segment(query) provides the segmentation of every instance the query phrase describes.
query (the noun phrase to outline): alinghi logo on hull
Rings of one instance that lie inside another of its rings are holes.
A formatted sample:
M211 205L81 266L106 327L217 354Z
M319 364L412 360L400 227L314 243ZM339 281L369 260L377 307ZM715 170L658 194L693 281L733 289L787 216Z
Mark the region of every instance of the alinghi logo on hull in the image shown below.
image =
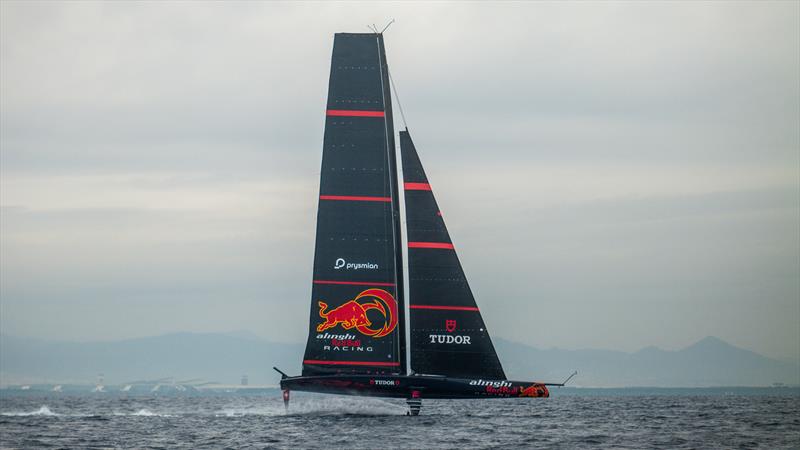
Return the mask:
M478 380L471 380L469 384L476 386L490 386L495 388L506 387L511 387L513 383L506 381L488 381L480 379Z

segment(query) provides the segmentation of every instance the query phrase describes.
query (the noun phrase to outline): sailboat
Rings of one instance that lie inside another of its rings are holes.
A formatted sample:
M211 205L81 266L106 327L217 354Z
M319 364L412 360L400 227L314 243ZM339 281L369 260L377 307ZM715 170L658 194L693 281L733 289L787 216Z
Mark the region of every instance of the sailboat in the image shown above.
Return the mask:
M410 415L418 415L424 399L453 399L519 397L549 397L548 386L561 386L565 383L510 381L506 376L468 283L408 129L398 132L403 179L399 181L389 74L382 31L373 33L335 33L326 113L314 260L309 331L301 376L289 376L275 367L282 377L280 384L287 409L291 390L350 395L406 398ZM405 220L401 214L401 194L405 205Z

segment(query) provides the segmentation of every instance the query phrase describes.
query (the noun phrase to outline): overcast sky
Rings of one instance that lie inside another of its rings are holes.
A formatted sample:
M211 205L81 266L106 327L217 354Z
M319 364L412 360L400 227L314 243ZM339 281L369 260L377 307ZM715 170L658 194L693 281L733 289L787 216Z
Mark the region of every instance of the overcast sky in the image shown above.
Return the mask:
M636 349L649 345L675 350L709 335L773 357L800 359L800 2L543 3L264 3L58 2L20 3L0 2L0 327L5 334L76 340L117 339L180 331L249 330L275 341L302 342L308 329L316 207L329 67L334 32L368 32L366 25L397 19L385 35L389 62L409 125L487 325L494 335L540 347Z

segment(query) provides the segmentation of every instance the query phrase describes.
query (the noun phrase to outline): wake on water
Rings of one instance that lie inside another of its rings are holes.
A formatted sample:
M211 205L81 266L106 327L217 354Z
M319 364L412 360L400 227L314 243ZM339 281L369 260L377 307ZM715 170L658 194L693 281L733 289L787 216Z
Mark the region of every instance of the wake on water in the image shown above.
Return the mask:
M114 415L119 416L125 416L146 417L174 417L174 415L172 414L155 413L147 409L143 408L135 412L131 413L114 413Z
M266 416L300 416L304 415L327 416L354 415L377 416L406 415L406 406L379 399L354 397L326 396L321 397L292 399L287 410L282 403L272 403L260 406L247 406L240 408L226 408L215 416L220 417L238 417L251 415Z
M282 403L274 402L262 405L243 405L239 407L225 408L212 415L216 417L269 416L300 416L304 415L331 416L349 415L354 416L382 416L405 415L407 406L380 399L344 397L332 397L304 398L294 399L290 404L288 411ZM99 416L103 414L65 414L53 412L48 405L43 405L35 411L2 412L0 415L12 417L40 416L45 417L59 417L68 416L72 417ZM110 415L117 416L146 417L172 417L188 415L198 415L197 411L184 411L156 412L146 408L141 408L133 412L125 412L115 411Z
M37 410L30 412L6 412L0 413L0 415L5 416L16 416L20 417L31 416L58 416L60 415L51 411L47 405L43 405Z
M101 416L101 414L63 414L53 412L47 405L43 405L38 409L34 411L24 412L2 412L0 415L10 417L44 416L45 417L84 417ZM155 413L147 409L143 408L135 412L114 412L113 416L126 416L149 417L175 417L171 414L165 414Z
M405 415L407 410L407 406L380 399L336 396L324 397L301 399L302 401L290 403L288 414L293 415L302 415L306 414L323 415L367 415L372 416L395 415ZM280 409L284 409L283 413L286 414L285 409L282 404Z

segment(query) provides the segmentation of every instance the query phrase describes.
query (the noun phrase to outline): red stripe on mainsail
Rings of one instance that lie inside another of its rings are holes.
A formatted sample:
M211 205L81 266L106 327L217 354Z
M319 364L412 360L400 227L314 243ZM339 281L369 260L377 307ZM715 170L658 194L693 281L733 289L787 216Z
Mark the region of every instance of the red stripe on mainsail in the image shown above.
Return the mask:
M454 245L450 243L430 242L408 242L408 248L418 248L439 249L454 249Z
M384 202L391 202L391 197L382 197L360 196L351 196L329 195L320 195L320 200L327 200L350 201L361 201Z
M384 111L378 111L356 110L330 110L325 111L327 116L342 116L365 117L384 117Z
M367 366L398 366L401 364L398 362L379 362L357 361L336 361L314 360L304 360L303 363L306 364L329 365L344 365Z
M421 183L405 182L404 185L405 190L429 191L431 191L431 187L429 183Z
M453 306L448 306L426 305L409 305L410 309L418 309L441 310L445 310L466 311L480 311L477 307Z
M376 282L347 281L321 280L313 280L313 284L323 284L346 285L374 286L383 286L392 287L396 285L394 283Z

